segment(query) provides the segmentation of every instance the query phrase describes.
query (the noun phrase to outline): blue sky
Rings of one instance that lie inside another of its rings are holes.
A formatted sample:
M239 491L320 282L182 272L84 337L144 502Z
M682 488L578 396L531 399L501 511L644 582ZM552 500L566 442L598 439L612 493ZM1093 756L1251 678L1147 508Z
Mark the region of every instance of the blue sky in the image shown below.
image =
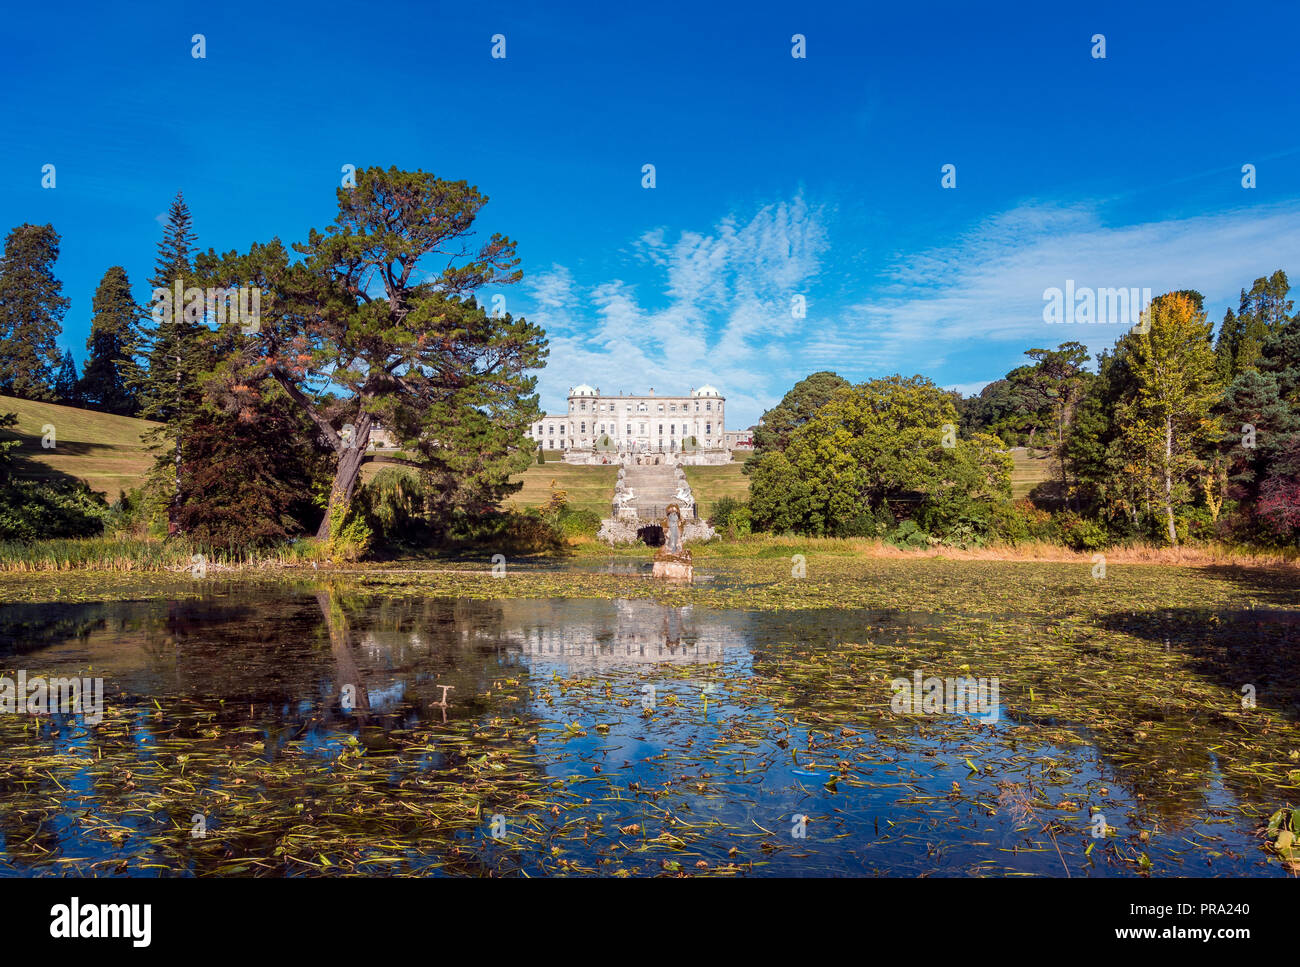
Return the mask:
M1024 349L1077 338L1096 350L1113 344L1117 325L1049 326L1041 318L1046 287L1199 288L1215 320L1254 278L1280 268L1300 274L1300 134L1295 63L1300 14L1294 4L1127 3L909 4L725 3L586 4L553 11L534 3L32 5L8 10L0 47L4 119L0 227L51 221L64 237L58 272L71 303L62 342L83 360L93 289L109 265L124 264L142 303L166 205L183 188L203 248L241 249L277 235L289 243L330 222L342 164L400 166L471 181L492 198L480 222L517 240L526 280L504 293L510 310L543 324L551 337L551 360L539 379L545 408L559 409L569 385L589 381L607 392L681 392L709 381L729 397L729 427L749 425L801 376L827 367L854 381L901 371L971 392L1021 362ZM940 187L942 165L956 165L957 188ZM794 33L806 35L806 59L790 57ZM41 167L56 164L56 188L41 188ZM1241 166L1256 165L1257 188L1243 189ZM656 165L656 188L641 188L643 164ZM192 34L205 34L206 58L191 57ZM489 56L496 33L506 35L506 59ZM1106 35L1106 59L1092 58L1093 34ZM792 317L792 296L805 296L807 318Z

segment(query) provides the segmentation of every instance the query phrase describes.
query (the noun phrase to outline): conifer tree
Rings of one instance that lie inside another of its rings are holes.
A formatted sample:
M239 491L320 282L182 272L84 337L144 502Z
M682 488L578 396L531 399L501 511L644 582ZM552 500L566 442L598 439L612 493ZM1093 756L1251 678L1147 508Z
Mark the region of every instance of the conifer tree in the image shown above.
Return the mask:
M85 404L103 412L134 416L139 410L138 390L140 375L135 358L140 346L141 334L140 329L141 311L133 299L126 271L122 266L112 266L104 275L93 298L93 315L90 334L86 343L89 354L81 380L81 396Z
M70 350L65 350L62 361L55 379L53 388L56 401L62 404L77 406L81 404L78 376L75 361Z
M69 300L62 296L61 284L53 273L59 252L60 236L51 225L23 224L11 230L6 239L0 262L0 393L38 400L51 400L54 396L54 373L60 362L56 341Z
M203 299L187 300L183 293L194 284L192 261L196 241L191 216L180 191L171 205L164 235L159 244L153 277L148 355L149 366L140 383L143 416L165 423L149 440L160 451L157 472L164 472L163 462L170 462L172 496L169 511L169 532L177 531L182 498L186 437L202 403L200 376L204 369L205 336ZM180 299L175 298L179 287Z

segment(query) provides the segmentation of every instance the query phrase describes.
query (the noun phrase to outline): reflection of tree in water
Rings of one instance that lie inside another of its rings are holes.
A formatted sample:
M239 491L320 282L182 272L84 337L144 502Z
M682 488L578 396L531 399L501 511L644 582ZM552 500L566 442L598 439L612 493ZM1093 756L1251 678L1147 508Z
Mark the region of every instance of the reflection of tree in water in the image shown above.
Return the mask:
M243 592L223 601L125 602L114 605L135 632L135 648L104 637L102 625L92 646L132 662L114 683L130 690L114 728L77 739L98 749L87 759L96 775L71 784L67 772L22 783L0 780L0 790L16 793L0 811L0 830L10 843L40 844L34 855L121 856L57 803L90 794L95 814L143 831L128 838L128 851L148 850L139 835L158 837L173 869L212 873L236 855L272 856L280 835L292 825L313 824L361 844L392 833L392 818L351 812L354 802L339 802L313 780L298 783L297 763L322 764L320 742L338 731L357 733L371 749L397 753L392 765L364 773L380 797L395 783L429 784L428 804L441 803L447 775L457 775L468 787L480 786L485 809L517 805L501 791L510 781L533 788L537 770L528 740L539 724L522 697L514 705L498 700L491 712L516 711L512 727L494 732L493 749L515 751L504 771L491 773L495 784L484 784L472 760L482 759L485 749L438 739L475 730L489 709L484 696L504 673L526 678L502 665L504 631L497 603L419 598L396 600L326 588L293 597ZM234 762L265 761L276 778L272 788L216 786L222 793L262 803L255 813L280 814L300 802L301 816L232 815L231 802L207 788ZM443 831L423 829L418 842L422 852L451 844L457 825ZM215 838L211 842L188 837L194 812L210 814ZM39 744L66 745L56 722L48 722ZM142 794L156 800L164 817L139 810ZM439 684L454 686L444 724ZM355 685L354 708L342 708L342 686ZM467 854L455 861L472 873L482 858ZM375 696L392 695L394 682L405 684L387 704ZM463 804L454 796L449 808L463 818ZM406 745L418 745L419 753L403 754ZM303 873L304 868L286 866L283 872ZM401 729L384 742L385 731Z
M54 602L44 602L39 604L19 603L0 606L0 656L31 653L54 644L87 637L91 632L109 627L110 606L103 604L70 604Z

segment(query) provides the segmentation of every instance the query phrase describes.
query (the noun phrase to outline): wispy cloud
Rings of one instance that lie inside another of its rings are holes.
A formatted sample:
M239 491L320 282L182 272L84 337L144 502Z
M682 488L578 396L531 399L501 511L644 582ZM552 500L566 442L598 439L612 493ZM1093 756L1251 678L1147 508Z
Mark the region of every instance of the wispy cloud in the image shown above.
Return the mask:
M660 285L638 287L618 279L579 286L568 269L557 265L531 276L525 286L534 306L529 315L545 327L551 339L551 357L540 379L544 406L553 412L562 407L569 387L583 381L599 385L602 392L645 393L651 386L659 393L685 393L690 387L716 383L728 398L729 426L738 427L751 424L770 403L771 347L783 343L798 344L802 322L790 312L793 295L807 295L817 276L827 244L826 211L797 197L764 206L747 218L732 213L707 233L652 230L635 239L632 250L641 270L649 269Z
M1201 291L1213 318L1218 319L1226 305L1236 303L1238 290L1260 275L1300 263L1300 205L1293 203L1116 227L1104 225L1098 212L1086 206L1024 205L980 224L950 247L900 258L875 297L853 306L849 322L837 333L828 333L809 344L809 352L852 353L878 367L925 372L944 366L953 380L993 379L1019 361L1015 354L1030 347L1077 339L1094 351L1111 346L1120 334L1118 324L1049 325L1043 321L1043 291L1073 279L1077 286L1151 289L1152 294L1189 287ZM978 349L999 343L1014 354L1010 358Z
M820 369L833 369L852 380L893 373L930 375L938 384L971 393L1022 362L1025 349L1077 339L1095 352L1111 346L1120 334L1119 324L1049 325L1043 320L1044 290L1074 280L1078 287L1168 290L1194 287L1203 293L1214 320L1257 276L1300 265L1300 206L1298 202L1127 225L1106 224L1102 205L1027 203L983 220L946 247L898 255L880 277L854 282L862 287L845 302L824 294L854 277L854 247L832 239L831 210L797 197L762 207L747 217L730 214L705 233L657 228L632 241L627 276L638 280L578 280L560 264L529 277L530 315L547 329L551 339L551 359L540 380L544 406L556 412L571 385L589 381L607 392L685 392L688 387L713 382L729 397L729 427L750 425L798 379ZM794 294L808 299L808 317L799 320L789 311Z

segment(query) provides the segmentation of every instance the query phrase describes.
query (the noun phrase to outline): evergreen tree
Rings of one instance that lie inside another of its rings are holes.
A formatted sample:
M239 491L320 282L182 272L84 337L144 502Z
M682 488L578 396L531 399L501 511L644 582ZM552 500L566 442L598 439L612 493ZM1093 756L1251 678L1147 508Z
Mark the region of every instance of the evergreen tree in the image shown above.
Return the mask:
M159 244L151 283L152 293L148 354L149 366L139 385L143 416L163 422L164 426L151 434L149 441L159 452L156 479L165 474L171 476L172 494L168 514L170 534L177 530L184 489L186 438L203 402L199 375L204 371L206 330L203 324L206 307L203 298L186 299L185 290L195 285L192 261L196 239L191 216L180 191L171 205L164 235Z
M54 395L57 402L67 405L80 406L82 399L79 391L78 376L74 359L70 350L65 350L53 387Z
M148 371L142 374L140 389L143 416L169 423L183 414L187 404L196 398L195 345L200 337L204 305L186 303L183 291L194 284L192 262L196 241L190 213L179 191L171 206L163 237L158 245L154 274L150 279L152 328L148 332ZM177 283L183 295L178 305L175 297Z
M292 264L279 240L221 258L210 252L199 261L216 286L255 285L265 293L259 331L243 339L223 363L237 389L273 379L313 424L331 451L333 481L317 537L331 539L345 526L373 427L379 422L436 472L435 461L447 459L465 476L482 474L482 488L463 480L459 491L470 500L495 489L503 459L515 474L528 465L526 430L538 411L534 377L527 373L541 365L547 350L543 331L525 320L486 312L472 296L484 286L515 283L521 276L512 240L495 233L477 248L470 244L476 217L488 198L466 182L449 182L424 172L374 169L358 171L356 188L337 190L338 216L324 232L311 230L307 242L295 247L306 257ZM336 403L328 406L319 394L327 386L339 393ZM442 267L430 276L418 270L426 257ZM473 460L458 461L474 447Z
M317 477L329 478L328 460L312 424L277 384L268 381L258 386L232 385L213 375L206 400L186 431L186 468L177 518L180 529L195 543L214 550L238 550L272 545L318 525L321 510L312 503Z
M138 390L140 375L135 358L140 346L140 329L141 311L133 299L126 271L120 266L113 266L104 275L93 297L93 316L87 344L89 354L81 381L81 394L85 404L103 412L134 416L139 410Z
M62 296L61 284L53 273L59 252L60 235L50 225L22 224L9 232L0 261L0 393L38 400L49 400L54 397L53 376L60 361L56 341L69 300Z
M1232 309L1228 307L1220 327L1215 347L1216 367L1220 379L1226 383L1235 376L1235 365L1236 349L1241 340L1242 334L1241 322Z
M1219 339L1215 349L1219 376L1226 381L1257 366L1265 341L1284 326L1290 318L1294 303L1289 299L1289 281L1285 271L1277 270L1271 276L1257 278L1249 291L1241 289L1238 311L1235 315L1229 310L1220 329Z
M1233 498L1253 507L1259 496L1259 487L1274 462L1300 429L1300 412L1286 403L1279 393L1277 377L1272 373L1249 369L1242 373L1229 385L1216 409L1224 416L1224 431L1222 446L1225 467L1232 487Z

